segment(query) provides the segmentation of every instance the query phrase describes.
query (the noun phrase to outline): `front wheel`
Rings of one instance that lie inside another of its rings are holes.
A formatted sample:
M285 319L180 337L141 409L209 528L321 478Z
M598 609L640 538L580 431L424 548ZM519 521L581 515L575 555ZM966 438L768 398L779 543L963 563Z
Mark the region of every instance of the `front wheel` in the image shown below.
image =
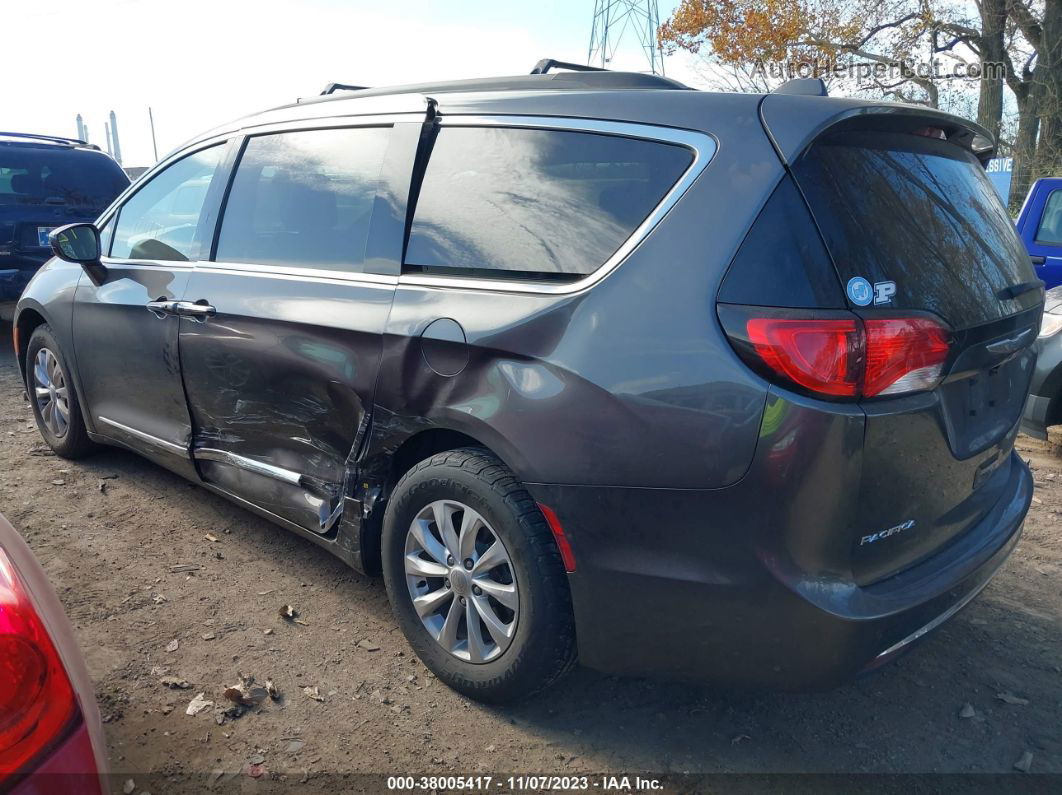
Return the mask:
M38 428L44 440L57 455L71 459L83 457L95 449L94 443L88 438L79 402L70 377L67 362L53 333L48 325L40 325L33 331L27 347L25 380L29 399Z
M545 688L570 669L575 661L575 641L569 590L561 559L545 520L531 496L502 463L485 449L467 448L438 454L414 467L398 482L385 513L382 544L384 577L392 608L408 641L425 664L442 682L470 697L489 702L503 702L525 697Z

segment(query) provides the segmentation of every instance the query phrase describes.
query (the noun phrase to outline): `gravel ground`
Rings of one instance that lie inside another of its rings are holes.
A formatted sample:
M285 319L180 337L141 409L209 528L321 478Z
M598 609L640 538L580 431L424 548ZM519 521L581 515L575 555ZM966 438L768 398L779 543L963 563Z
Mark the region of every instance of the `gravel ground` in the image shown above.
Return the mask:
M533 702L503 709L478 706L443 687L418 663L392 620L381 580L359 576L322 550L129 453L110 449L76 464L44 454L17 375L7 327L0 334L0 509L25 536L54 582L82 644L105 721L113 769L138 792L150 784L154 792L196 789L255 791L271 786L332 791L381 788L380 779L341 778L349 774L550 774L666 772L836 773L1007 772L1028 752L1033 772L1062 772L1062 437L1046 444L1021 436L1018 447L1035 469L1037 492L1022 542L1008 564L973 604L912 653L880 672L832 692L803 695L737 692L657 681L613 678L582 669ZM198 693L217 703L239 673L276 682L282 697L238 718L185 712ZM302 623L287 623L277 615L281 604L294 605ZM165 676L188 682L188 689L171 689L160 682Z

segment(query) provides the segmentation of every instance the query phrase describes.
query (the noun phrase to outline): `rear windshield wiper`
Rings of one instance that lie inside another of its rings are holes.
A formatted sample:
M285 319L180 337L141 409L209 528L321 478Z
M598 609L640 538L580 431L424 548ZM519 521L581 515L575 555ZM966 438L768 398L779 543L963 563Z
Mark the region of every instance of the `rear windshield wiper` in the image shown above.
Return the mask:
M997 296L1002 299L1012 299L1031 291L1045 288L1045 282L1038 279L1009 286L998 291Z

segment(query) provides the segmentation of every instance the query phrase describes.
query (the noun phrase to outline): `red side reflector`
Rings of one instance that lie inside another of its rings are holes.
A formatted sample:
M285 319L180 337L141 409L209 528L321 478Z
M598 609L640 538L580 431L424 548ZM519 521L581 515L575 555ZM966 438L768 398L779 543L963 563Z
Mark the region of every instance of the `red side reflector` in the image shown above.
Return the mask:
M0 790L4 789L5 780L14 774L29 772L44 754L66 735L78 709L73 690L63 664L33 604L18 578L7 556L0 549Z
M13 325L12 330L13 343L16 361L20 352L20 329L18 325Z
M853 397L857 394L860 372L859 362L862 345L862 333L856 318L816 319L799 319L772 317L753 317L747 323L748 337L756 352L771 369L808 390L837 397Z
M555 512L551 508L541 503L537 503L549 526L559 550L565 570L569 573L576 571L576 563L574 553Z

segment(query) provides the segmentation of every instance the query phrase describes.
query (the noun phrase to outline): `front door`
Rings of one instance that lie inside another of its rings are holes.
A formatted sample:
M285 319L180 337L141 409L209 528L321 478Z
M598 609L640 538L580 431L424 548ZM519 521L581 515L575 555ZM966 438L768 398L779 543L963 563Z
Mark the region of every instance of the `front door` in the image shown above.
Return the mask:
M417 124L294 130L246 137L224 208L213 262L197 265L186 289L184 305L201 308L180 319L180 362L193 423L193 455L202 478L210 484L304 528L326 534L338 520L358 449L370 417L382 345L382 334L395 289L401 247L406 189L421 123ZM401 184L394 190L388 180L393 173Z
M194 476L195 472L188 454L191 426L181 382L178 352L178 321L172 307L185 291L195 261L209 248L217 215L211 208L217 188L214 177L221 170L227 145L219 143L182 157L153 176L121 205L104 226L104 275L95 281L83 276L78 285L73 309L73 334L77 365L92 426L96 433L122 443L183 474Z
M1037 275L1044 281L1048 289L1062 284L1062 190L1042 191L1047 195L1034 197L1038 204L1042 204L1042 209L1037 212L1037 207L1033 206L1030 211L1029 234L1022 235L1035 266Z

